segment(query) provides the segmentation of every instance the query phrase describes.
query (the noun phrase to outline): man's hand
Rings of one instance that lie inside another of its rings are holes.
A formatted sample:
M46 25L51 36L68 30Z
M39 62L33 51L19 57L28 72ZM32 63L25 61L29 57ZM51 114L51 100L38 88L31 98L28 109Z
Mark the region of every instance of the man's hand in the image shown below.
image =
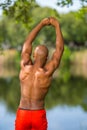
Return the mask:
M55 27L59 25L59 24L58 20L53 17L48 18L50 19L50 24L54 26Z
M50 18L46 18L41 21L43 25L43 26L48 25L50 25Z
M59 24L58 20L53 17L48 17L50 18L46 18L41 21L41 22L43 26L48 25L54 25L52 26L57 27Z

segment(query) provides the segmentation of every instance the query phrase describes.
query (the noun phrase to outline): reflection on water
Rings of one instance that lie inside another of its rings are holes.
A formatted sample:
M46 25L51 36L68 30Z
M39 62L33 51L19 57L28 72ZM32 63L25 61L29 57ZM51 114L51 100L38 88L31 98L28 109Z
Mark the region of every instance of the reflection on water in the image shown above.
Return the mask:
M84 112L82 108L79 106L75 107L63 106L58 106L48 111L47 114L48 119L49 123L49 129L47 130L87 130L87 112Z
M63 82L63 80L59 79L53 79L53 81L51 85L51 87L48 94L46 98L46 106L47 108L51 108L59 104L59 105L66 104L70 106L72 106L81 105L85 111L86 109L87 111L87 86L86 88L87 84L87 79L85 79L81 77L74 77L72 75L68 82ZM5 102L9 111L13 111L15 112L17 108L19 102L20 94L20 88L18 76L16 76L12 78L5 78L7 79L0 78L0 99Z
M65 105L61 106L57 106L52 109L48 110L47 112L48 126L48 130L87 130L87 112L83 111L83 110L80 106L74 107L64 106ZM0 114L1 112L0 117L0 130L14 130L15 114L12 113L7 111L6 106L5 104L0 103Z
M1 101L4 101L6 105L8 110L10 111L14 111L14 113L17 108L19 101L20 94L19 89L20 89L19 84L19 80L17 75L16 77L12 77L4 79L5 78L0 78L0 97Z
M53 79L53 81L51 85L51 87L48 94L46 98L46 101L47 115L49 123L49 129L47 130L81 130L79 129L83 130L87 129L87 88L87 78L84 78L82 74L80 73L78 75L75 75L76 71L73 69L72 69L74 73L75 74L68 74L70 75L68 80L66 82L62 79L59 77L55 79ZM0 79L0 113L1 111L0 118L0 130L13 130L14 123L15 117L15 113L17 109L19 103L20 93L20 88L18 75L14 75L15 73L15 69L13 72L14 73L13 75L9 75L12 73L10 73L11 71L8 70L9 74L8 75L4 77L3 75L5 75L5 70ZM83 72L87 74L87 70L86 70ZM81 72L82 68L78 70ZM70 71L66 72L69 73L70 73ZM64 73L63 74L64 76Z
M54 79L51 86L49 93L47 96L47 98L46 103L48 108L49 108L58 104L60 105L65 104L66 104L70 106L76 106L80 105L86 112L87 110L87 86L86 88L87 84L87 79L85 79L81 77L75 77L71 76L68 82L63 82L63 80L59 79Z
M6 105L5 104L1 102L0 105L0 130L14 130L14 126L15 114L7 111Z

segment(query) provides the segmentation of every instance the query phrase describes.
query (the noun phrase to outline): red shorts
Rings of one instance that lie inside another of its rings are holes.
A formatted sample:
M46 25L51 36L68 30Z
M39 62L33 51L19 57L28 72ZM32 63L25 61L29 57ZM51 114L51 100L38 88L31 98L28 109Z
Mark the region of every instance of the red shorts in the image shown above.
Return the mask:
M46 112L43 108L43 110L32 110L20 109L20 107L17 111L17 113L15 123L15 130L47 130L47 125Z

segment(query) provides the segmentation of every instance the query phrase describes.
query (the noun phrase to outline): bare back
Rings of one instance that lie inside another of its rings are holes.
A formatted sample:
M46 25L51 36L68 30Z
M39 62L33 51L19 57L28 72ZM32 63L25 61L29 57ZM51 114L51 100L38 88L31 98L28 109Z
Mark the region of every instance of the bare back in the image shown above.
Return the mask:
M60 63L61 58L63 53L64 48L64 44L62 35L58 21L54 18L50 17L50 18L43 19L31 32L25 42L23 46L22 52L21 67L20 75L21 93L21 98L19 107L26 109L32 109L36 110L39 109L43 109L44 107L44 100L47 93L49 89L49 87L51 83L52 76L54 72L58 67ZM39 48L38 52L37 49L36 49L34 57L35 57L35 64L32 64L31 56L32 52L32 43L35 38L40 30L41 30L41 28L49 24L55 27L56 33L56 47L55 52L54 52L51 60L47 63L46 62L46 57L45 55L43 59L40 59L40 55L37 55L41 48Z
M24 107L28 109L40 109L44 108L44 99L48 91L49 87L51 83L51 78L52 80L51 76L48 76L48 75L44 69L40 68L36 69L35 66L36 65L26 65L28 66L24 66L26 67L20 71L20 75L21 91L21 97L22 97L19 107L23 107L22 108Z

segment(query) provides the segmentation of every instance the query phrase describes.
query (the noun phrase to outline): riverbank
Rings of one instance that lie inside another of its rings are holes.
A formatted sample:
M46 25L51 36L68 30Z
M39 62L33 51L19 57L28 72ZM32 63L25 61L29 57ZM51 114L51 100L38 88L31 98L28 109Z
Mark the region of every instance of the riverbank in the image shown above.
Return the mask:
M72 60L71 60L73 64L77 64L80 65L78 64L87 65L87 49L86 49L84 50L75 51L72 55Z
M87 78L87 49L83 50L82 50L74 52L71 57L71 65L72 63L71 68L71 73L75 76L81 76Z
M14 68L15 64L15 57L17 53L17 51L12 49L13 50L6 50L1 52L0 55L0 77L5 78L13 76L15 76L17 73Z
M0 54L0 77L1 77L5 78L4 77L14 76L18 73L17 72L14 68L14 67L16 63L16 57L15 59L17 52L17 51L13 49L11 50L6 50L1 53L3 54ZM74 75L81 76L81 75L85 77L87 77L87 70L86 72L87 68L87 59L86 61L87 57L87 49L83 50L81 50L73 52L72 51L70 58L71 56L71 73Z

